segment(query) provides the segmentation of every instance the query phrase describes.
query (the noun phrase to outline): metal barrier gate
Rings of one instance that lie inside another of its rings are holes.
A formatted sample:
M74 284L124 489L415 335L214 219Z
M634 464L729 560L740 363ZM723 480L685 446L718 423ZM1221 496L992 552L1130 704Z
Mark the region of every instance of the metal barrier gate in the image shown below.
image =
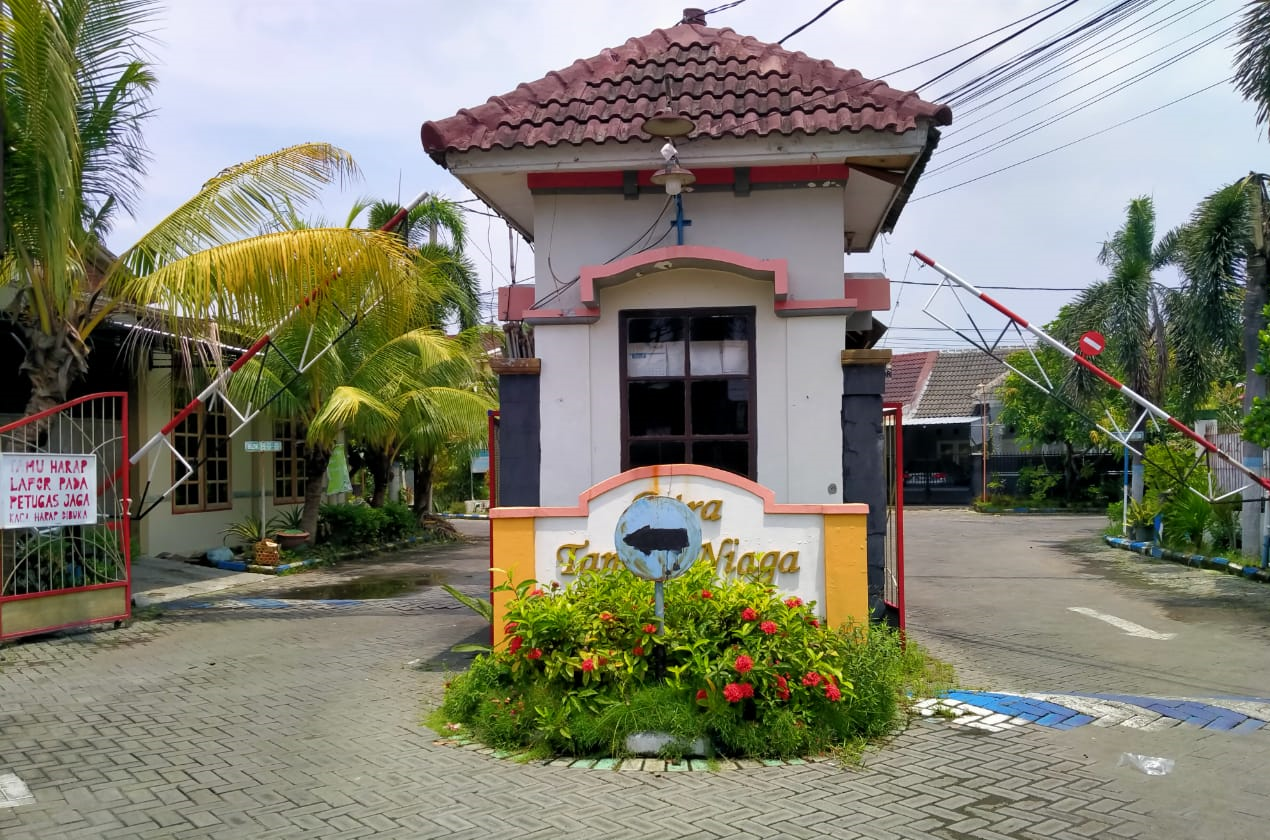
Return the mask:
M903 519L903 492L904 482L902 404L886 403L883 407L883 467L887 483L887 527L885 543L885 564L884 601L888 609L888 616L901 630L906 626L905 605Z
M130 616L130 532L128 512L127 394L102 393L76 399L0 428L0 640L103 622L120 621Z

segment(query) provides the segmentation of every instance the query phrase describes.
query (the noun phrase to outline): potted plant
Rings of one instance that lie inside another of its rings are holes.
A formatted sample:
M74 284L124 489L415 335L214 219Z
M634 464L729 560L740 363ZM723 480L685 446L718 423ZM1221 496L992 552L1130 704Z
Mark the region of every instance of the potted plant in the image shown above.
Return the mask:
M292 550L307 542L311 535L303 529L302 524L303 506L297 505L287 508L280 509L270 520L268 530L273 533L278 545L284 550Z
M1140 501L1130 500L1126 516L1131 539L1135 541L1152 541L1155 537L1155 518L1161 510L1158 502L1154 500L1144 500Z
M243 519L233 523L224 528L221 532L224 536L223 543L227 538L232 537L245 544L254 544L264 539L266 535L265 529L261 519L253 515L248 515Z

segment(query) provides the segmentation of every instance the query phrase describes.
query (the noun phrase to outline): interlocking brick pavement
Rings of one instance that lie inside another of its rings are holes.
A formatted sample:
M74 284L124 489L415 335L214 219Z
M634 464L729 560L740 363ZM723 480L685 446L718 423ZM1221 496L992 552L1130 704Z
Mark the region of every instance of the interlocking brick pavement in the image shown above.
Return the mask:
M35 804L0 809L0 836L7 840L150 838L590 838L751 837L973 838L1240 837L1240 824L1222 823L1221 834L1196 833L1194 815L1180 815L1175 823L1190 834L1171 833L1130 771L1073 734L1034 727L989 735L922 720L868 753L858 769L825 762L779 767L749 766L727 773L600 770L542 764L524 765L445 745L419 723L444 690L445 668L463 667L450 646L484 637L484 623L465 612L429 606L429 594L404 611L387 602L353 608L177 609L116 632L98 632L10 646L0 653L0 773L15 773L31 788ZM484 569L488 555L479 545L421 553L421 563L443 563L461 571ZM1207 747L1216 761L1224 743Z

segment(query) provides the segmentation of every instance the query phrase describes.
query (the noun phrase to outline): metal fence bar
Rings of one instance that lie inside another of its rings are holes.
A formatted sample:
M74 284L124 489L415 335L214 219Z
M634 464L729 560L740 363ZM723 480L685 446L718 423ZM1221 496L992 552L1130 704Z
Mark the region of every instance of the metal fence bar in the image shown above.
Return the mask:
M905 471L903 448L902 408L900 404L888 403L883 405L883 467L887 483L887 529L885 543L885 575L883 600L893 613L898 627L902 630L906 627L903 524L903 491Z

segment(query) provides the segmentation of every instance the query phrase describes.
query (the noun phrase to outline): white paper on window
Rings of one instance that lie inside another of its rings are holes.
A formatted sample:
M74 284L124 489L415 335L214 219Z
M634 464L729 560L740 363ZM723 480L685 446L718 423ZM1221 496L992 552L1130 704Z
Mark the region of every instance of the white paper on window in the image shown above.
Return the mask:
M644 343L630 342L627 346L627 375L632 378L647 377L678 376L684 375L684 342Z
M744 375L749 373L749 346L746 340L725 340L723 341L692 341L690 352L692 372L694 376L723 375L735 374Z

